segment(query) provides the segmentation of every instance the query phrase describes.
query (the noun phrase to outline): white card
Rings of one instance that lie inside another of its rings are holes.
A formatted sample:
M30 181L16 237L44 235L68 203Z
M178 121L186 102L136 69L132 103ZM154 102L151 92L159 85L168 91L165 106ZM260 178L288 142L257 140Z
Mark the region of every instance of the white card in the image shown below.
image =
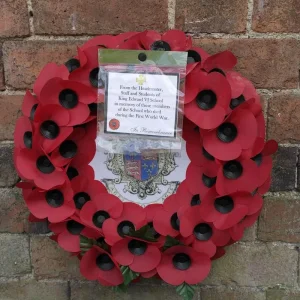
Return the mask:
M165 137L171 138L176 137L179 79L179 75L175 74L148 74L130 73L108 72L107 79L107 87L105 101L106 101L105 132L110 133L137 135Z

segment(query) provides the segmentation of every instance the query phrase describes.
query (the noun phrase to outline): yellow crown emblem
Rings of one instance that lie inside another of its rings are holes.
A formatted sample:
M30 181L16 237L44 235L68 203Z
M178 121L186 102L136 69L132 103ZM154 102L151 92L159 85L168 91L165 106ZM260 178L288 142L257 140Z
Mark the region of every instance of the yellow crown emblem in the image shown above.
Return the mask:
M143 85L146 81L146 77L144 75L140 74L136 79L136 81L139 85Z

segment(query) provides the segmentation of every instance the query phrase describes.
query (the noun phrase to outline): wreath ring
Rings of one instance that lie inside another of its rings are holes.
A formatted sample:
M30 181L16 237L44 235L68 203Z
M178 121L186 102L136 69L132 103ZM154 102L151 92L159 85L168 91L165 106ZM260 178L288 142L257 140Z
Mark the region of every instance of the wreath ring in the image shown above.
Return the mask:
M154 31L130 32L115 36L109 35L95 37L79 48L77 56L60 66L50 62L43 68L33 87L33 93L27 90L22 107L23 116L17 121L14 137L15 145L14 156L15 166L22 181L17 184L22 190L25 201L31 213L29 219L34 222L48 220L50 229L54 233L51 237L61 248L79 257L81 274L89 280L96 280L102 285L123 288L139 277L149 278L155 276L172 285L177 286L177 292L186 299L192 299L193 285L199 283L209 274L212 260L217 259L225 254L224 248L241 239L246 228L254 224L260 213L263 203L262 195L269 189L272 164L271 156L277 149L277 143L272 140L265 143L265 124L259 97L251 82L232 70L238 61L231 52L226 51L210 56L201 48L192 46L192 38L177 30L170 30L162 35ZM98 51L101 47L122 49L171 51L188 51L183 135L190 163L186 172L186 178L179 186L175 194L168 197L163 204L154 204L143 207L131 202L124 202L108 192L105 186L99 181L95 180L93 168L89 165L95 155L96 122L97 112L102 105L98 93Z

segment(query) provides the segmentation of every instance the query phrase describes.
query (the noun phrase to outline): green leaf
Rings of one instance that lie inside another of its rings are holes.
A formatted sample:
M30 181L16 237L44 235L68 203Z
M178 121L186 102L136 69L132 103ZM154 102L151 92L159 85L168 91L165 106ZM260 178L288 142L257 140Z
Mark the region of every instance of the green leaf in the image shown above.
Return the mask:
M113 287L113 290L116 292L123 293L127 291L127 286L123 283L117 286Z
M153 235L153 231L151 227L148 225L143 226L143 227L136 231L132 230L128 235L128 236L133 237L139 238L145 240L145 241L156 242L157 240Z
M181 245L181 242L178 240L170 236L166 236L165 245L164 243L163 249L164 251L174 246Z
M133 271L127 266L122 266L120 267L124 280L123 284L126 286L128 285L134 280L139 277L139 273L137 273Z
M184 283L179 286L176 288L176 292L185 300L192 300L194 296L195 292L195 287L188 284L184 282Z

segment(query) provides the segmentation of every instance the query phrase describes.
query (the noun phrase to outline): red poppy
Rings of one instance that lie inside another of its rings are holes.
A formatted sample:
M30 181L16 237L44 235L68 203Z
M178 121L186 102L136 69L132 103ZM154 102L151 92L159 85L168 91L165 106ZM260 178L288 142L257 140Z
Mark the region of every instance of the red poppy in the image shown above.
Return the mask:
M153 220L153 224L155 231L164 236L170 235L169 236L175 237L179 235L179 230L180 222L177 213L181 206L181 205L177 197L173 194L166 199L163 204L159 211L157 211L155 215Z
M139 239L133 238L124 238L116 243L112 246L111 251L112 255L115 259L120 265L127 266L135 272L148 272L156 268L160 262L161 258L161 253L155 244L149 243L145 241Z
M244 192L239 192L222 196L218 195L215 190L212 189L204 198L201 204L201 208L199 212L204 220L207 222L212 222L216 228L221 230L225 230L235 225L243 219L250 211L253 213L258 211L262 206L262 200L260 196L254 198L250 193Z
M189 143L189 141L186 145L186 150L187 154L193 165L205 167L203 168L209 171L207 172L210 174L216 175L218 170L220 166L216 163L214 156L209 153L203 146L202 142L199 139L197 143Z
M227 50L222 52L221 52L214 55L210 56L204 61L203 66L204 70L208 72L216 72L225 73L225 71L229 71L232 70L237 63L237 59L232 52L231 52Z
M99 192L95 198L93 198L85 204L80 212L80 218L86 224L92 228L102 231L102 227L105 221L110 218L115 218L113 219L119 218L122 212L123 208L123 204L120 199L113 195L106 193L101 193Z
M80 175L76 177L71 181L71 185L74 192L74 196L73 198L78 215L80 213L79 210L81 210L84 205L89 201L96 201L97 198L100 193L107 193L107 189L106 188L100 181L94 180L90 180L84 175Z
M256 222L261 211L260 210L254 214L245 216L240 222L229 229L229 230L231 237L234 241L238 241L242 239L244 234L245 229L250 227L254 225L255 221Z
M65 170L67 176L69 180L73 180L76 177L80 175L83 175L90 181L94 180L95 176L94 169L89 165L84 165L76 163L72 161L71 162L69 165L68 164Z
M261 195L263 195L269 191L271 184L271 175L269 175L267 179L262 185L257 188L257 193Z
M232 71L228 71L230 72L226 72L226 78L229 83L231 87L231 93L232 99L237 99L242 96L245 88L245 82L243 77L238 72ZM232 104L233 104L231 108L234 108L245 101L246 100L241 98L239 102L237 100L232 102Z
M257 175L258 173L258 169L256 164L253 160L249 159L242 159L241 158L225 162L222 162L217 175L216 188L219 195L224 195L232 193L238 191L244 191L251 192L258 187L258 179Z
M58 186L46 191L35 189L25 198L26 203L29 209L34 216L40 219L48 218L49 221L55 223L63 221L73 215L75 211L75 207L73 199L73 192L69 184L66 184L60 187Z
M16 148L21 148L19 149L28 148L28 149L32 148L32 135L33 135L31 122L30 121L27 117L23 116L18 119L16 125L14 135L14 143Z
M122 284L124 280L118 264L115 260L110 254L99 247L95 246L85 253L80 262L80 270L82 275L89 280L96 280L103 285L108 286L116 286Z
M207 168L198 166L191 163L190 163L187 169L186 174L186 182L187 186L193 195L194 194L199 194L203 197L209 190L215 186L217 179L217 170Z
M72 133L73 129L72 127L67 127L69 120L69 113L58 105L47 105L45 106L39 106L36 111L34 119L34 123L33 127L34 129L33 142L39 144L48 154L52 151L57 147Z
M186 51L192 47L192 41L190 36L186 36L185 33L179 30L169 30L163 34L150 30L141 33L139 37L140 42L144 49L148 50L171 51ZM133 36L133 39L137 37L138 36Z
M78 50L79 55L80 67L70 73L69 79L78 82L82 83L89 87L93 88L93 93L95 94L97 88L101 86L102 81L99 81L98 75L99 73L99 67L98 50L102 46L92 46L90 47L85 47L84 49Z
M213 129L220 125L223 121L226 115L231 98L231 90L229 84L224 76L216 72L211 73L206 75L204 72L191 72L187 77L186 81L185 110L185 116L201 128L204 129Z
M226 253L225 249L222 247L217 247L216 254L210 259L212 260L216 260L224 256Z
M31 92L27 90L23 100L22 107L22 111L23 115L31 119L32 121L34 118L35 112L38 106L38 102L37 98L30 93Z
M253 115L251 111L240 108L236 108L231 114L223 123L214 130L208 131L203 132L203 145L208 152L213 156L221 160L232 160L238 158L241 154L243 150L248 149L252 147L257 137L257 124L255 116Z
M42 149L38 147L34 147L33 149L23 149L19 151L16 157L15 164L16 168L23 178L33 181L36 186L47 191L55 186L63 185L66 181L67 177L63 170L59 168L57 168L52 164L51 160Z
M127 202L123 204L123 208L121 216L115 219L111 218L107 219L104 223L102 228L105 238L106 244L113 245L120 240L130 233L130 231L134 230L138 230L142 227L147 224L146 217L146 213L142 207L134 203Z
M182 138L188 143L193 144L197 144L199 143L201 138L200 134L200 130L198 126L191 121L185 117L184 116L182 134Z
M101 237L101 234L93 229L89 228L82 223L76 216L72 216L72 218L60 223L51 223L48 228L57 235L57 242L60 246L60 247L69 252L76 253L81 252L80 245L80 235L90 238L97 239Z
M44 222L48 220L46 218L44 219L40 219L36 217L31 213L30 213L28 217L28 221L34 223L40 222Z
M144 210L146 214L146 218L148 225L151 229L153 237L156 239L157 239L157 247L161 247L164 245L165 241L165 236L162 235L155 231L153 224L153 220L157 212L161 210L162 208L162 204L150 204L145 207Z
M151 278L157 275L157 270L156 268L148 272L141 272L140 275L142 277L148 279L146 278Z
M190 284L197 284L203 280L207 277L210 271L211 267L211 262L209 256L205 254L197 252L197 251L190 247L184 246L175 246L168 249L163 253L161 261L157 268L158 275L166 282L172 285L178 286L185 282L185 283Z
M61 143L59 147L54 150L51 155L51 158L56 166L63 166L67 165L71 161L79 164L86 165L90 163L94 157L96 152L96 146L95 141L85 136L86 132L84 128L79 127L74 129L73 133L63 142Z
M70 114L70 118L68 121L68 126L72 126L77 125L82 123L89 117L90 113L89 109L88 104L93 103L96 99L96 95L94 91L89 87L79 82L64 80L57 78L53 78L46 83L43 88L41 92L41 96L40 100L43 105L51 104L55 104L61 106L64 110Z
M112 48L110 49L116 48L119 43L132 36L136 34L136 32L125 32L127 33L120 34L116 36L108 35L103 35L95 37L91 39L84 43L82 47L77 50L83 50L87 49L91 47L99 47Z
M16 184L16 187L20 188L21 190L22 188L22 194L24 199L26 199L29 195L36 187L33 182L27 182L21 181Z
M195 67L199 65L201 66L205 60L209 57L209 54L202 49L203 48L195 47L191 47L188 51L187 65L186 70L186 74L189 74Z
M41 91L48 81L54 78L58 78L66 80L68 79L69 73L67 68L64 64L59 66L54 63L48 63L42 70L36 80L34 84L33 90L37 97L42 100L41 97Z
M209 257L213 257L216 254L217 246L223 246L227 244L230 239L230 233L226 230L219 230L215 227L213 223L205 222L200 215L201 206L195 206L187 209L180 217L180 232L183 237L190 238L192 243L192 247L199 252L206 253Z

